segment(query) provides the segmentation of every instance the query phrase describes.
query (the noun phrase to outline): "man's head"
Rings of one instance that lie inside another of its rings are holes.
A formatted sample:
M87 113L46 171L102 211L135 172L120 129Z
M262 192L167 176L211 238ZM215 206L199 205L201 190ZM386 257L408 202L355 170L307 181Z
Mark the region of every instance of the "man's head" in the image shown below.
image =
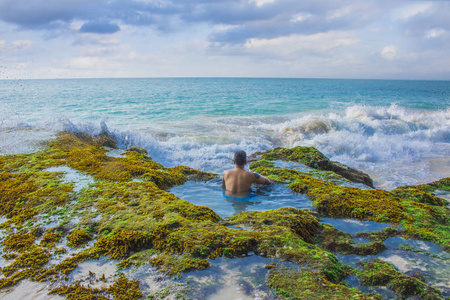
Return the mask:
M246 156L246 152L244 151L238 151L236 152L235 152L233 161L234 161L235 164L239 166L243 166L247 163Z

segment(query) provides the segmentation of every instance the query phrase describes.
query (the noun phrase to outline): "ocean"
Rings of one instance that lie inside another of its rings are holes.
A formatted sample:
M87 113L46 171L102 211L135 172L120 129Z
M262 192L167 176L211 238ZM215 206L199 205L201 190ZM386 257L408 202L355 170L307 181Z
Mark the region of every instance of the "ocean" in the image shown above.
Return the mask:
M220 174L226 169L233 167L231 159L234 151L243 150L249 154L278 147L313 146L330 158L368 173L373 178L376 187L390 190L400 185L426 183L450 176L450 81L355 80L331 79L214 78L152 78L148 79L66 79L44 80L0 80L0 155L24 153L40 150L59 130L79 131L95 134L106 131L115 136L121 147L138 146L148 150L151 157L167 167L182 165Z

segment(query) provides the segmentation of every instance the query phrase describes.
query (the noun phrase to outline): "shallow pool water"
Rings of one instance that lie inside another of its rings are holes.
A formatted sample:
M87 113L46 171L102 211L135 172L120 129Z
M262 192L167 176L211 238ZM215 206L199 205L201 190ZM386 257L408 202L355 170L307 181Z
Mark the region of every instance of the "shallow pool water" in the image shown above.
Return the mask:
M355 268L359 268L357 263L361 261L367 262L374 258L378 258L391 264L399 271L407 275L411 275L418 272L424 275L427 280L427 283L440 290L444 296L450 296L450 263L449 254L440 250L439 246L433 243L414 240L405 239L401 237L394 237L386 239L385 243L388 249L377 255L373 256L346 255L338 254L336 256L341 262ZM380 292L387 299L395 299L395 297L386 292L375 287L359 287L358 279L350 278L349 285L365 292L369 291ZM409 246L407 251L398 249L400 246L405 244Z
M243 211L257 210L258 211L265 211L285 207L304 208L313 209L312 203L306 195L301 195L293 193L289 188L282 184L272 184L269 186L259 186L254 190L252 197L243 198L242 200L238 198L226 197L222 188L222 181L218 179L214 179L206 182L188 181L183 185L172 188L170 191L178 197L197 205L201 205L209 207L222 217L231 216L239 213Z
M323 223L326 223L332 225L337 229L347 233L354 234L359 232L374 231L378 231L388 227L391 227L392 225L384 223L378 223L374 221L361 221L354 219L343 219L323 218Z

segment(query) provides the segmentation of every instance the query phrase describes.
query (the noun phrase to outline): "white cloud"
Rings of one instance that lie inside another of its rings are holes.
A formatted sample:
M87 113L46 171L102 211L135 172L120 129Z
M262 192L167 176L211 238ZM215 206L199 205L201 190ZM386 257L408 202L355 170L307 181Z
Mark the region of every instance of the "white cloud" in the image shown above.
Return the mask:
M75 68L84 69L93 69L99 67L99 65L100 61L98 57L78 57L72 60L71 67Z
M389 61L393 60L396 58L397 52L397 47L395 46L387 46L383 48L381 52L381 56L385 59Z
M350 6L345 6L345 7L337 9L333 11L328 14L327 19L338 19L349 15L353 13L354 9L354 7Z
M446 33L447 32L443 29L437 28L436 29L432 29L427 31L424 37L428 39L432 38L436 38Z
M272 3L276 1L274 0L249 0L250 3L256 3L257 6L260 7L266 4Z
M328 52L335 48L352 45L358 42L358 40L349 34L337 32L329 32L327 33L322 33L311 35L293 35L284 37L280 37L272 39L261 39L255 38L247 40L247 41L244 47L250 51L263 54L268 54L282 56L286 56L294 53L303 51L323 54Z
M18 41L14 41L11 45L14 49L19 50L26 50L31 48L33 44L33 42L29 40L16 40Z
M33 42L30 40L17 40L10 43L5 42L7 41L1 40L0 41L0 49L6 51L4 50L11 52L22 51L31 49L33 46Z
M309 18L312 17L312 14L308 13L301 13L294 15L292 19L291 18L291 22L297 23L295 22L300 22L304 21Z
M426 11L432 7L432 3L430 3L431 1L427 3L421 2L414 3L410 5L403 7L399 8L398 10L394 12L394 15L396 19L408 19L420 13L422 13Z

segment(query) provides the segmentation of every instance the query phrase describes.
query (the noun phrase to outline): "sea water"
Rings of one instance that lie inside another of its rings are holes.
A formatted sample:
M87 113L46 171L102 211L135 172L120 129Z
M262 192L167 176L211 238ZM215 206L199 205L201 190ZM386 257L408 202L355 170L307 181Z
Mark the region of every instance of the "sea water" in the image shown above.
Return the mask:
M182 165L220 174L226 169L233 167L231 159L235 150L244 150L250 153L279 147L314 146L328 157L370 174L378 188L391 189L401 185L423 183L450 176L450 81L337 80L317 79L172 78L165 79L0 80L0 155L38 151L58 132L64 130L97 134L105 130L116 137L121 148L137 145L148 150L151 157L168 167ZM244 200L224 198L220 179L204 182L190 182L170 190L178 196L199 205L207 205L224 217L233 215L245 210L267 210L287 206L302 208L313 208L307 196L294 194L282 184L256 188L254 198ZM448 296L448 258L434 245L392 238L387 241L388 249L376 257L392 263L403 273L425 269L433 279L432 283ZM265 259L254 257L212 262L211 270L199 271L189 275L193 285L206 281L218 281L223 287L223 291L212 284L217 299L229 294L230 289L240 294L241 278L263 278L268 271L264 269ZM388 225L354 220L339 220L323 218L324 222L351 233L367 230L379 230ZM0 297L38 299L47 292L45 284L37 287L25 280L16 289ZM62 179L82 188L91 181L62 167L48 170L64 173ZM88 269L112 271L102 262L86 262L73 273L74 278L83 277ZM351 255L337 255L341 261L351 265L358 261L374 258ZM409 243L412 248L422 247L432 254L397 249L397 245ZM152 272L159 276L153 268L136 277L143 281ZM208 272L220 270L224 277L210 277ZM20 291L25 289L38 291L30 296ZM108 153L114 156L122 155L121 150ZM396 297L386 293L387 299ZM233 263L244 268L238 270ZM254 293L268 292L263 289ZM275 162L281 167L284 162Z
M0 80L0 155L37 151L57 132L63 130L87 132L93 134L106 130L117 138L121 147L138 146L146 148L151 156L166 166L185 165L206 171L218 173L233 166L231 160L233 152L243 149L249 153L271 149L275 147L313 146L332 159L369 173L378 187L390 189L400 185L430 182L450 175L450 81L405 81L383 80L207 78L155 78L151 79L75 79L53 80Z

